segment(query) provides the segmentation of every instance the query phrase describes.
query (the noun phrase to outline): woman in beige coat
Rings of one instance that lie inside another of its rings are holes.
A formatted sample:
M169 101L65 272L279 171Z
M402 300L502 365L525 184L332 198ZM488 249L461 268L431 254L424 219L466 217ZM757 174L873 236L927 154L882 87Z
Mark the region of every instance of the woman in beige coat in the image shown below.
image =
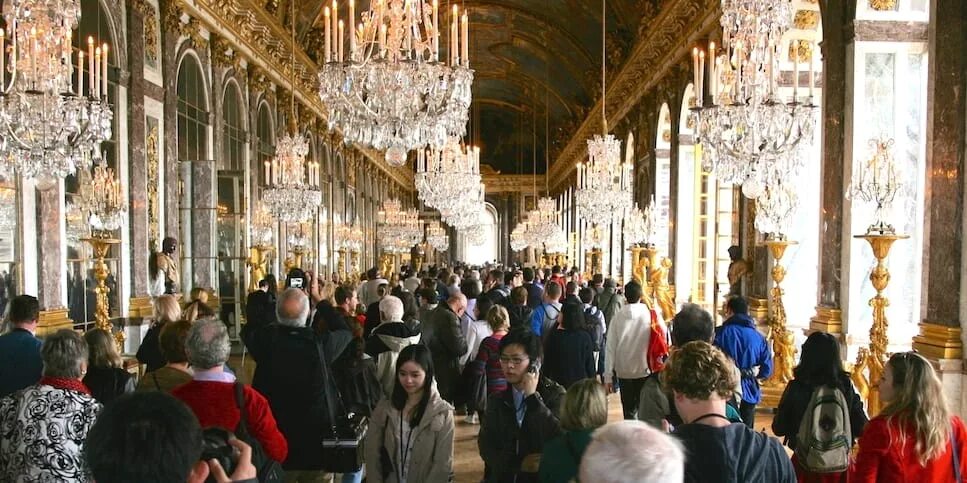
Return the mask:
M445 482L452 481L452 467L454 430L453 407L439 396L433 383L434 370L429 350L424 345L411 345L401 351L396 362L397 376L391 397L380 401L370 418L370 425L365 446L365 461L367 469L367 481L378 483L394 483Z

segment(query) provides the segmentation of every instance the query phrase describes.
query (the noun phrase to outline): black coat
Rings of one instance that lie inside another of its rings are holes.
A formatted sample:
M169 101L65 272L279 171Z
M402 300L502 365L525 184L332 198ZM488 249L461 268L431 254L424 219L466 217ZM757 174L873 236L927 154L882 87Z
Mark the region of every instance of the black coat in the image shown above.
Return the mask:
M106 405L114 400L119 396L129 392L133 392L135 385L131 374L125 370L120 368L102 367L89 367L87 373L83 379L83 383L87 386L94 398L103 405Z
M545 347L545 353L543 369L548 377L567 388L577 381L588 378L593 378L596 373L593 354L593 342L589 333L583 330L553 330L548 337Z
M562 433L557 415L565 390L559 385L542 377L538 387L538 392L524 400L526 411L521 426L517 425L512 386L500 393L494 394L488 397L486 415L483 419L478 439L479 452L487 468L486 483L502 483L506 482L525 483L538 481L538 473L520 473L520 466L524 457L531 454L543 452L544 444Z
M137 352L136 357L139 362L146 365L146 372L153 372L165 365L167 362L161 352L159 338L161 330L164 327L164 323L155 323L149 329L142 340Z
M288 457L284 464L284 469L309 471L322 469L320 440L330 426L329 410L325 392L327 386L333 387L328 378L326 362L320 360L318 345L324 344L322 337L315 335L311 328L288 327L274 324L260 329L249 338L248 347L256 364L252 386L267 398L279 429L288 441Z
M258 326L262 326L277 322L276 309L276 296L272 293L258 290L248 294L245 308L247 324L255 324Z
M317 304L315 314L312 321L311 327L318 332L323 332L327 330L333 331L338 330L351 330L344 317L337 308L332 305L328 300L323 300ZM322 324L325 329L320 329L318 325Z
M815 387L804 382L797 378L789 382L782 396L772 424L773 433L784 438L784 443L792 449L796 450L797 436L801 422L811 398ZM868 420L864 409L862 400L853 387L848 375L844 373L840 375L837 387L842 391L848 406L853 442L860 436Z
M427 314L421 322L422 338L421 342L430 350L434 366L439 391L442 398L450 403L455 400L459 390L458 384L461 376L459 360L468 350L468 344L459 324L459 319L447 304L443 303Z
M529 330L531 329L531 322L533 310L532 308L526 305L511 305L508 309L509 321L511 329L523 328Z

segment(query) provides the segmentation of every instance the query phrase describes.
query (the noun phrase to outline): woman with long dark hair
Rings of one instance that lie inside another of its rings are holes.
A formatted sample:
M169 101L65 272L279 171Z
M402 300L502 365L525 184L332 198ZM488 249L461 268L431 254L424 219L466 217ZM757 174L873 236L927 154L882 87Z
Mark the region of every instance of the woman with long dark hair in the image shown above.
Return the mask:
M370 425L365 446L368 481L377 483L440 482L451 481L452 470L454 430L453 407L441 398L435 387L433 362L429 351L425 346L417 344L403 348L397 360L397 378L391 398L380 401L370 419Z
M870 421L858 443L859 450L849 470L849 481L861 483L899 483L903 482L932 483L963 481L967 471L967 431L962 420L951 413L947 405L940 379L929 361L917 353L907 352L892 355L885 366L878 387L881 400L886 404L877 416Z
M595 378L596 372L592 339L586 328L583 306L578 304L565 303L561 311L562 317L561 328L552 330L546 338L544 368L547 377L567 388L577 381L588 378Z
M785 389L772 424L773 432L778 436L783 436L785 444L795 452L798 446L797 435L815 390L823 386L840 389L848 406L851 434L851 442L856 440L863 431L868 419L863 407L862 400L853 387L848 373L843 369L839 344L835 337L827 333L815 332L809 336L802 346L802 354L799 365L794 369L794 378ZM846 472L822 473L812 473L800 465L796 453L792 458L799 482L809 481L827 483L846 481Z

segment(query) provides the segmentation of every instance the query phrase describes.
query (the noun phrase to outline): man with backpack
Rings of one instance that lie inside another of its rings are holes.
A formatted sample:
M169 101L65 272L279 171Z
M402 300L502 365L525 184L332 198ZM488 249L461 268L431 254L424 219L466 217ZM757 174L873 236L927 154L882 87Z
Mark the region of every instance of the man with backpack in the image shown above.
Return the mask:
M593 345L595 366L599 377L603 372L603 368L598 364L600 353L604 346L606 327L604 315L599 309L591 304L594 294L594 288L586 287L580 290L578 295L581 301L584 310L586 327L591 336Z
M531 328L534 333L539 336L545 341L551 330L556 328L561 311L562 305L559 301L562 291L562 286L554 282L548 282L543 297L543 303L533 310L531 322Z

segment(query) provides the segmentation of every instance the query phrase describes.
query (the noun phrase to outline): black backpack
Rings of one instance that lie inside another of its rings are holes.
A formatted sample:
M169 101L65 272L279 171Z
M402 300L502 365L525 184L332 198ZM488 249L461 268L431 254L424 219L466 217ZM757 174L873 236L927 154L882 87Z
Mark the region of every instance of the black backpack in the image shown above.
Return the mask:
M593 345L593 350L597 352L603 350L604 330L603 324L600 318L595 315L592 311L595 307L589 307L584 310L585 327L592 339ZM599 311L602 316L603 318L603 313Z

